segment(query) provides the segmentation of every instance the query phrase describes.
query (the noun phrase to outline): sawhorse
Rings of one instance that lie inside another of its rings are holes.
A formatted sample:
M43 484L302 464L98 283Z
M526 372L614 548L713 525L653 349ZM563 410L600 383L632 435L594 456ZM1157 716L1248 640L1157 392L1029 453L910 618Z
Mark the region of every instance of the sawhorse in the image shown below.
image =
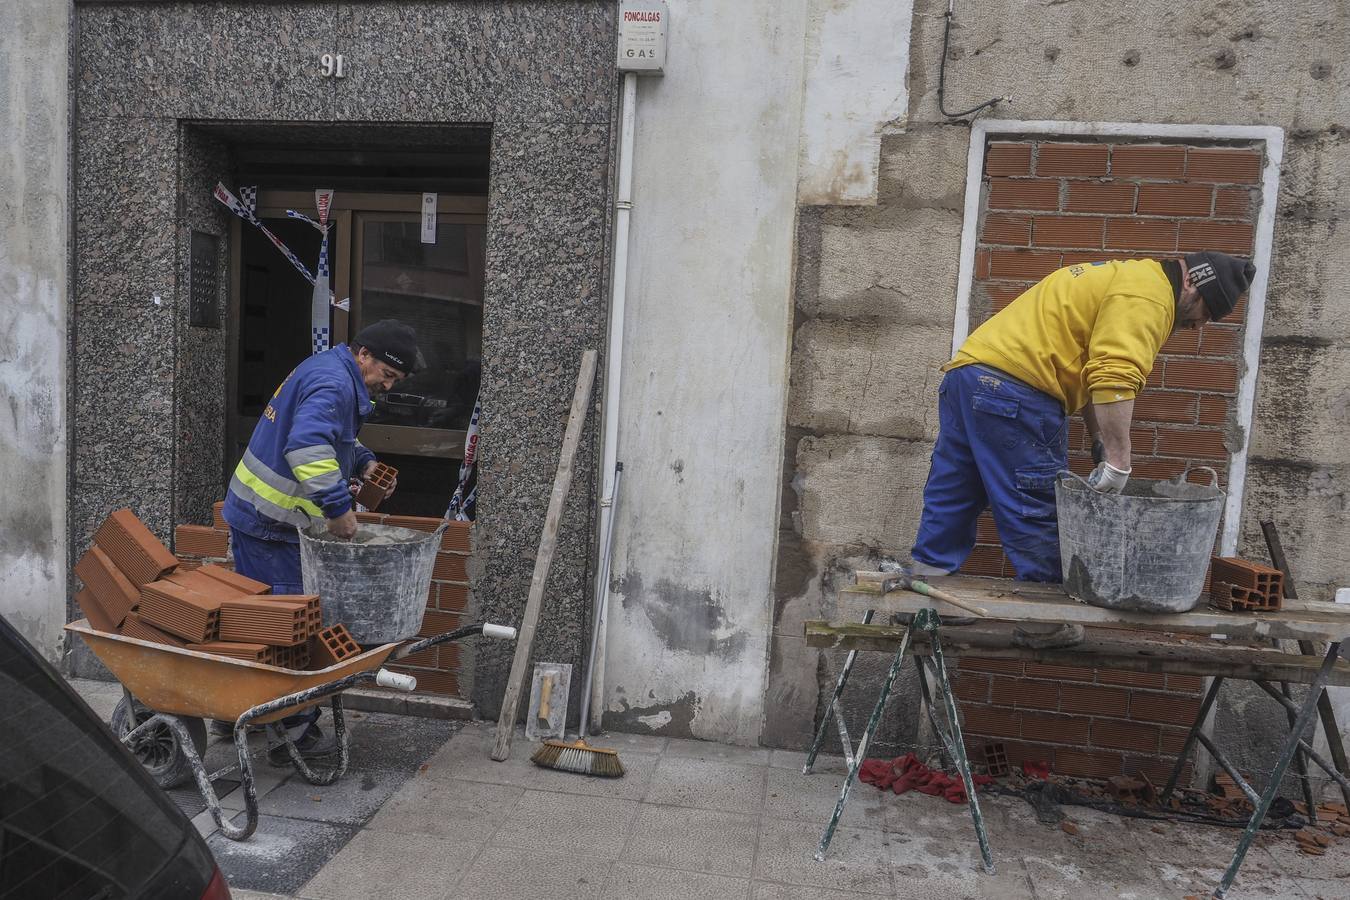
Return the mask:
M832 717L836 723L848 770L838 801L822 836L815 856L816 860L823 861L886 705L910 644L911 635L916 630L925 634L931 643L931 657L914 656L919 678L922 702L933 730L940 740L945 759L951 760L961 777L966 792L985 871L993 875L995 868L962 737L957 710L941 648L939 615L932 607L926 607L915 612L894 656L873 710L854 753L839 702L850 676L858 650L849 651L824 714L818 726L802 774L810 774ZM942 699L946 722L945 728L938 720L927 681L930 673ZM863 619L863 625L871 623L874 612L868 609Z

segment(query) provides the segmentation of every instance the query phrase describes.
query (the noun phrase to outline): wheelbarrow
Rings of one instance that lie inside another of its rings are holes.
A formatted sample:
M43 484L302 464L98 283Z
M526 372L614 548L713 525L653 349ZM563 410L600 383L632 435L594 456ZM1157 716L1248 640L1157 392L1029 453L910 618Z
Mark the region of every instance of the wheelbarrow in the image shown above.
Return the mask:
M350 688L369 683L405 691L415 690L416 678L381 668L387 660L406 657L431 647L478 634L511 641L517 634L513 627L476 623L437 636L376 646L322 670L296 670L219 656L96 630L83 619L67 624L65 629L79 635L122 685L124 695L112 717L111 728L165 789L193 778L220 831L231 840L246 840L257 829L258 807L248 735L252 726L263 726L275 742L285 747L293 767L308 783L319 786L335 783L345 772L350 758L341 695ZM235 771L235 764L209 774L203 763L207 718L234 722L233 733L247 821L239 827L222 814L212 782ZM337 766L315 770L307 764L279 720L330 699L338 756Z

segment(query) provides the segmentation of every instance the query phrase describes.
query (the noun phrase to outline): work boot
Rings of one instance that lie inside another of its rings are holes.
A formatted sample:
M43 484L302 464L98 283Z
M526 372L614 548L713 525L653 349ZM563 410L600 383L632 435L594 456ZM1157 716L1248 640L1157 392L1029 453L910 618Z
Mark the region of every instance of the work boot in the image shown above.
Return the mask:
M310 724L300 738L293 741L301 756L306 762L326 760L338 756L338 747L333 737L324 735L321 729L316 725ZM272 766L283 767L293 765L285 744L278 744L268 749L268 761Z

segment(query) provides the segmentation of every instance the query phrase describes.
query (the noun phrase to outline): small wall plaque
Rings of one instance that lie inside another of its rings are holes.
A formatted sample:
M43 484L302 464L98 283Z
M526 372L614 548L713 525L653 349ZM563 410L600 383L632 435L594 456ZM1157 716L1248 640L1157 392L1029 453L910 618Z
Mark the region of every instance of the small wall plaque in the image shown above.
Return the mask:
M220 328L220 321L218 299L218 276L219 250L218 237L193 229L190 242L189 299L190 325L195 327Z

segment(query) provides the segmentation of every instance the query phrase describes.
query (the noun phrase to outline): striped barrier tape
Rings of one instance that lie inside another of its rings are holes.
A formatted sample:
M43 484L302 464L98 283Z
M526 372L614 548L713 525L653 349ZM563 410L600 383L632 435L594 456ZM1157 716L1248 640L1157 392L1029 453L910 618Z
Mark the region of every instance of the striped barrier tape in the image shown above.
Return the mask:
M461 521L472 519L472 508L476 499L476 483L471 491L467 488L475 467L479 440L479 427L481 415L481 391L475 403L466 435L464 458L461 464L458 483L449 503L446 518L454 518Z

